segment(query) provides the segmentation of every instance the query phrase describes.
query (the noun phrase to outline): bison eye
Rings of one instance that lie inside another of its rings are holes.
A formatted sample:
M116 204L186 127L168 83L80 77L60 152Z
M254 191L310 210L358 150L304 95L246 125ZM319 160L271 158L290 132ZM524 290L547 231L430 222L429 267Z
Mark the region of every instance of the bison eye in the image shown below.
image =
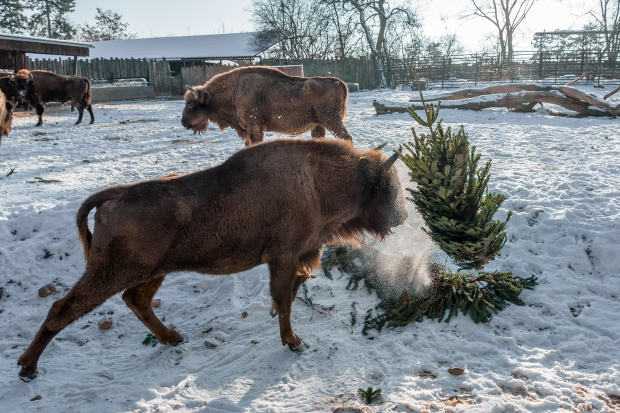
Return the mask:
M195 105L193 104L195 103L191 102L187 104L188 109L193 110Z

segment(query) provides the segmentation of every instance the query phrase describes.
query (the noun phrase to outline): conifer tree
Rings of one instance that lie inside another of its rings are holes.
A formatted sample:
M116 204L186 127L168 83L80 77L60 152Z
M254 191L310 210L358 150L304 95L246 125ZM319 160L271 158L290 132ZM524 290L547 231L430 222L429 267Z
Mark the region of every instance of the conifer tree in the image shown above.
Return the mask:
M410 179L418 185L415 189L406 189L413 195L410 199L415 203L428 228L424 228L434 242L453 259L463 269L482 269L502 248L506 240L504 228L512 213L509 211L505 222L492 219L506 197L502 195L485 192L490 176L490 160L481 168L477 168L481 155L476 153L476 147L470 148L468 136L462 126L455 135L451 127L444 129L441 121L433 128L440 107L436 109L431 105L423 105L427 120L423 120L411 107L407 110L417 122L431 131L427 134L418 134L413 127L414 142L405 145L410 154L400 156L410 170Z
M75 8L75 0L28 0L28 4L34 12L29 21L29 28L30 34L36 36L68 40L73 39L76 33L76 29L68 19L68 14L73 12Z
M23 34L27 27L27 18L24 14L24 5L21 0L0 0L0 32L12 34Z
M500 252L506 240L504 229L511 213L504 222L492 219L506 197L487 193L486 189L490 176L490 162L478 169L480 154L476 154L475 147L470 148L467 135L462 126L456 134L450 128L444 129L441 121L434 127L439 109L425 103L421 92L425 121L411 107L407 110L417 122L427 128L430 133L418 134L413 127L414 142L405 145L410 154L398 153L410 170L411 180L417 184L416 188L408 190L427 227L423 230L428 233L432 240L463 269L481 269ZM364 321L363 335L371 328L380 331L385 326L400 326L427 318L447 321L460 312L471 317L476 323L489 321L493 315L510 303L524 305L520 295L523 289L532 289L537 283L536 277L522 278L507 272L480 272L472 274L455 272L440 264L429 262L428 267L432 285L421 294L413 295L405 287L400 297L386 296L377 307L381 311L375 316L370 309ZM349 274L355 285L363 279L368 289L377 289L379 297L381 284L372 281L381 276L360 254L366 254L362 248L348 247L327 247L322 259L322 265L326 275L334 264Z

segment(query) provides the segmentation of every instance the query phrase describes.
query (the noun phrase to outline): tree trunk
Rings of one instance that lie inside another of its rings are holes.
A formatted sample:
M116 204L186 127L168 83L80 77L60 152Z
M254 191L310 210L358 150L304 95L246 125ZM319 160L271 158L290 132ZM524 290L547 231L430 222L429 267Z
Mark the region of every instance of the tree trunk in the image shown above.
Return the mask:
M548 103L561 106L577 113L577 117L592 116L610 116L614 118L620 114L620 105L615 106L604 100L590 95L569 86L541 86L530 84L505 84L479 89L466 89L457 91L433 101L427 101L427 103L437 103L448 101L461 101L456 103L441 104L441 108L454 108L474 110L480 110L492 107L504 107L517 112L531 112L536 104ZM408 108L396 107L388 107L377 102L372 102L378 114L405 112ZM489 96L484 99L477 99L481 96ZM562 114L552 113L557 116ZM562 115L563 116L576 116L574 115Z

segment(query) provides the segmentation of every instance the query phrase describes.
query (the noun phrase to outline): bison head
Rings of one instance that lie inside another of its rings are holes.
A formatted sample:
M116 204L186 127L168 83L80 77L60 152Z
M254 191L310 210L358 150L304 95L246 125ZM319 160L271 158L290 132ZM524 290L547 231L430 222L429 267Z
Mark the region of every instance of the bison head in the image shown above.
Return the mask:
M400 154L395 153L387 160L382 155L378 162L372 159L377 157L372 152L379 152L380 147L372 151L370 156L361 158L360 167L364 178L365 196L367 204L364 220L368 229L373 233L381 237L388 235L393 227L399 226L407 219L406 202L403 190L394 165Z
M186 85L187 90L185 94L185 106L182 115L181 123L185 128L193 130L195 132L201 132L207 129L209 122L209 117L211 110L209 104L210 95L208 91L199 87L198 90Z
M27 70L23 69L17 72L14 77L9 78L9 83L15 87L20 97L24 98L29 93L32 86L33 74Z
M11 101L0 98L0 103L4 105L4 107L0 109L0 145L3 135L8 137L10 130L11 132L12 118L14 105Z

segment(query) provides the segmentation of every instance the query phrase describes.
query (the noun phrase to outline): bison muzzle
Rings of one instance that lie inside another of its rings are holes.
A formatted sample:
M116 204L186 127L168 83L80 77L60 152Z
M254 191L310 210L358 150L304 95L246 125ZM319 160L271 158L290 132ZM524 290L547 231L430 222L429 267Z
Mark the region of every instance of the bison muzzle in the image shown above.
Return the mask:
M326 128L335 136L344 140L353 141L343 122L347 105L348 89L343 81L334 77L308 77L290 76L275 68L258 66L240 68L217 75L201 86L190 87L186 85L185 102L181 123L186 128L198 133L206 130L210 122L217 123L222 131L228 127L233 128L244 141L246 146L263 141L264 132L270 131L293 135L298 135L310 130L312 138L325 138Z
M306 345L293 331L290 321L292 305L300 285L310 277L308 272L319 267L322 249L326 243L357 241L366 234L383 237L406 219L405 198L394 167L397 153L388 159L377 149L362 152L345 142L330 140L283 139L251 146L238 152L218 166L186 175L177 175L104 189L88 197L77 212L77 226L87 262L84 274L64 297L55 302L32 342L20 358L20 377L26 380L36 377L38 359L51 339L69 324L93 310L114 294L124 291L122 298L128 306L162 344L177 344L183 340L180 334L162 324L151 308L152 299L168 272L191 271L208 274L230 274L248 270L260 264L268 264L273 308L278 316L281 342L294 351L304 351ZM96 207L94 233L88 227L88 214Z

